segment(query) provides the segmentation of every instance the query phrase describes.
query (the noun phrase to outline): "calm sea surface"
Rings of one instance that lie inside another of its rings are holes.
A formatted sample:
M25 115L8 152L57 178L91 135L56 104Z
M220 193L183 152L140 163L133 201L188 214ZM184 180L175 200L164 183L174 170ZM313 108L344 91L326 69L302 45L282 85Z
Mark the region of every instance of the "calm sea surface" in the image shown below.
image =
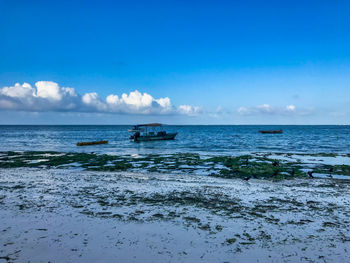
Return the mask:
M127 130L133 126L115 125L117 126L0 126L0 151L14 150L19 151L50 151L73 152L93 152L113 154L163 154L183 152L194 152L202 154L237 154L253 152L283 152L306 153L350 153L350 126L232 126L166 126L166 131L179 133L174 141L161 141L136 143L129 140L130 135ZM82 141L95 141L97 140L108 140L109 144L105 145L77 147L75 142ZM258 130L281 129L285 130L283 134L259 134Z

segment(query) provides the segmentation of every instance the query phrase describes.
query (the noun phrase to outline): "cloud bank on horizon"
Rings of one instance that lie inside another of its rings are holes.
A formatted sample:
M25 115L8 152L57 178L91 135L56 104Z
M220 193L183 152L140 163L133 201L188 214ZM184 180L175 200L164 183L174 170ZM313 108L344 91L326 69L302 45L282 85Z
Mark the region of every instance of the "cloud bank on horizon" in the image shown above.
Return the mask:
M157 115L161 114L166 115L179 114L193 116L201 113L202 108L198 106L186 105L181 105L177 107L173 106L169 98L167 97L156 99L146 93L143 94L136 90L127 94L125 93L120 96L112 94L108 96L103 101L96 92L88 93L81 95L76 92L74 88L66 87L60 87L57 83L50 81L37 81L34 87L27 83L22 84L17 83L13 86L0 88L0 110L9 110L39 112L53 111L62 112L82 112L128 114L152 114Z
M60 86L56 83L51 81L39 81L35 83L34 87L27 83L17 83L13 86L7 86L0 89L0 110L39 112L76 112L99 113L142 115L175 115L196 116L203 114L217 118L225 114L232 114L232 110L224 110L219 106L215 112L211 112L205 111L202 107L190 105L182 105L176 106L172 105L170 98L166 97L157 99L146 93L141 93L137 90L133 91L128 94L125 93L120 96L114 94L108 95L105 99L101 99L97 92L86 93L82 95L78 94L74 88ZM235 112L242 116L255 115L309 115L313 110L298 109L293 105L288 105L284 107L275 107L268 104L263 104L258 106L246 107L240 106Z

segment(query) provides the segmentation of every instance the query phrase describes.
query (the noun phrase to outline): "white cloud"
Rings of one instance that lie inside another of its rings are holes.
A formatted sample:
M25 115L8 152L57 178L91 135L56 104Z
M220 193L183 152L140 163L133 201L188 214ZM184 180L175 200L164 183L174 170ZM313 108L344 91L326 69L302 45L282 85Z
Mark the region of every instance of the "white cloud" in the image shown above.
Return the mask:
M110 112L117 112L119 111L127 113L142 114L168 114L173 112L173 108L172 108L170 100L168 97L157 99L154 98L150 95L146 93L142 94L137 90L128 94L123 93L120 98L116 95L111 95L107 96L106 101L107 106Z
M298 109L293 105L288 105L284 107L274 107L268 104L263 104L258 106L250 107L242 107L238 108L237 112L241 115L253 115L260 114L281 115L289 115L293 114L302 115L306 115L310 113L312 111L303 109Z
M75 109L79 104L79 98L74 89L70 88L61 87L56 83L49 81L40 81L35 83L35 87L32 87L30 84L26 83L21 84L17 83L13 86L0 88L0 109L13 110L36 111L66 111Z
M110 94L112 95L107 96L106 101L107 103L111 105L118 104L119 100L119 97L116 95Z
M50 81L40 81L35 83L35 88L27 83L22 84L17 83L13 86L0 88L0 110L17 110L37 112L48 111L94 112L103 113L145 114L173 114L196 115L201 112L201 108L189 105L182 105L177 108L171 105L171 100L167 97L156 99L147 93L141 93L136 90L127 94L125 93L120 96L113 94L107 96L105 100L101 99L96 92L88 93L81 95L77 94L74 88L64 87L60 87L57 83Z
M202 112L202 108L197 106L185 105L180 105L178 108L179 113L187 115L193 116L197 115Z
M159 105L165 108L171 108L171 103L169 98L167 97L163 98L161 98L155 101L160 104Z
M265 113L273 113L274 111L269 104L262 104L264 105L260 105L255 108L260 112Z
M101 112L106 111L107 109L107 105L100 100L99 95L95 92L91 93L87 93L82 96L82 101L84 105L85 106L93 111L95 110Z
M286 108L287 111L294 112L296 109L294 105L287 105Z
M58 101L62 100L63 94L63 90L59 87L57 83L49 81L40 81L35 84L35 85L37 89L36 96L42 98L54 101Z
M30 96L35 96L35 89L32 88L30 84L27 83L23 83L23 85L21 85L18 83L11 87L5 87L1 89L0 90L0 95L9 96L7 97L16 98L24 98Z

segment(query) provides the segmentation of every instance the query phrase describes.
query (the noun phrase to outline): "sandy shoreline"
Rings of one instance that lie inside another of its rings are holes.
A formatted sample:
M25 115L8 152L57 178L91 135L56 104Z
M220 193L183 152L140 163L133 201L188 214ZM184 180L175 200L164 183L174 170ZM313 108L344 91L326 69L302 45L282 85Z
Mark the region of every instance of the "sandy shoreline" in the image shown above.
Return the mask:
M237 179L227 179L185 174L176 175L128 173L77 171L61 169L12 168L0 170L0 219L1 223L0 252L1 262L220 262L346 262L350 255L348 248L350 241L349 219L350 211L350 184L346 181L327 179L308 180L300 179L276 182L252 179L248 182Z

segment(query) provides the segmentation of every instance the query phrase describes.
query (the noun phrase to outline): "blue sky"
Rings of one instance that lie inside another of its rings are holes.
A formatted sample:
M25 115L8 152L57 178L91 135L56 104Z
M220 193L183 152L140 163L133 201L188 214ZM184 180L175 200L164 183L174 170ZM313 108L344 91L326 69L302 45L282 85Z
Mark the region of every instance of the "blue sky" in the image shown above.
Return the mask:
M350 1L83 1L0 1L0 124L125 124L155 120L172 124L350 124ZM75 89L68 94L65 87ZM105 100L111 94L119 96Z

